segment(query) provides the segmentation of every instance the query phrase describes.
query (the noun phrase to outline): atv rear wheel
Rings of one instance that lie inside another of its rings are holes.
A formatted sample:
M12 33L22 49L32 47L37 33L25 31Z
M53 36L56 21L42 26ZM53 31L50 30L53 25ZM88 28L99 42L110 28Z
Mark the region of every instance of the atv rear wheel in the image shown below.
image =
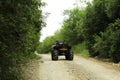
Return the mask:
M69 55L65 55L66 60L69 60Z
M70 53L68 61L69 60L73 60L73 54L71 54Z
M73 56L74 58L73 53L71 50L70 53L67 55L65 55L66 60L73 60Z
M70 51L69 58L69 60L73 60L73 53L74 52Z
M52 60L58 60L58 51L56 50L55 49L51 55Z

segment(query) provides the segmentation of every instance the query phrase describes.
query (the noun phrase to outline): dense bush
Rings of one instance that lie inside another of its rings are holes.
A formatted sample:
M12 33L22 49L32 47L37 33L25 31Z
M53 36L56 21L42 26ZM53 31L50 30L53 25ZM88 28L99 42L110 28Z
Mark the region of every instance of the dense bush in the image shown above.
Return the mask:
M115 19L120 18L120 0L104 0L106 1L105 5L105 9L106 13L111 20L112 21L117 20Z
M106 28L109 22L109 20L106 14L105 9L105 0L94 0L93 3L94 4L89 4L86 8L86 13L85 18L83 22L83 26L84 32L83 32L85 39L85 40L87 43L88 48L90 55L91 56L95 56L100 55L94 51L93 46L95 42L94 35L99 35L101 31L105 31Z
M105 58L110 58L115 62L116 62L120 61L120 49L119 51L120 45L120 19L117 20L113 23L109 25L105 32L103 32L102 31L101 36L97 36L96 39L96 44L94 45L94 49L98 52L100 53L99 56Z
M0 3L0 80L21 80L20 76L19 65L20 63L25 61L28 58L33 55L34 51L35 51L38 44L39 40L40 31L42 27L41 27L43 22L42 17L42 11L37 7L40 7L42 4L40 0L1 0Z
M89 53L87 48L86 47L86 42L82 42L82 43L72 46L72 48L74 52L75 53L80 54L84 56L89 56Z
M47 53L51 51L51 46L54 44L55 40L53 36L48 36L50 37L46 37L46 39L42 42L40 42L40 44L37 50L38 53Z

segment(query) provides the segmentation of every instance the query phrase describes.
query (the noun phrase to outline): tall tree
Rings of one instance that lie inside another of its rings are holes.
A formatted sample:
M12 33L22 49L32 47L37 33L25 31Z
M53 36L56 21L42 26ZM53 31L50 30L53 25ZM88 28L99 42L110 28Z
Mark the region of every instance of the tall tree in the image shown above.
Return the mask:
M80 32L82 30L79 30L83 28L81 28L82 26L81 25L84 12L84 10L82 10L77 7L71 10L66 10L64 14L66 14L64 15L68 17L66 18L65 18L61 31L62 34L61 34L66 42L72 44L70 45L74 45L80 42L82 42L83 38L83 37Z
M88 48L91 55L92 56L99 55L95 53L93 48L92 48L94 43L95 43L94 35L95 36L96 35L100 35L101 30L102 31L106 31L105 30L109 22L109 18L107 16L105 12L105 0L94 0L93 3L94 4L89 4L86 9L86 14L85 18L83 22L84 28L83 26L84 30L85 38L88 44Z

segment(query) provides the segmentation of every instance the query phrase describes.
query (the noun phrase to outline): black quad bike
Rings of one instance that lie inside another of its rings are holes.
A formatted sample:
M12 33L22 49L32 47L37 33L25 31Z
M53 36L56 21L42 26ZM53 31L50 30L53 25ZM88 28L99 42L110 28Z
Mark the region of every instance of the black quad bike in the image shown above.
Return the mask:
M51 56L52 60L58 60L58 56L63 56L64 55L67 61L68 60L73 60L73 51L71 50L71 46L69 46L69 45L62 42L60 42L57 44L52 46L51 52Z

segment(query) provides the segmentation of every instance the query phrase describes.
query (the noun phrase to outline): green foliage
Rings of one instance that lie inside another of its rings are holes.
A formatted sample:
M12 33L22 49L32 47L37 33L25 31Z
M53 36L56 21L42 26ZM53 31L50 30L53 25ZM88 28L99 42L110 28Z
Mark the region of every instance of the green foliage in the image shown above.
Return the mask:
M86 47L86 45L84 41L83 43L73 46L73 49L75 53L81 53Z
M48 36L50 37L46 37L46 39L40 44L38 49L37 50L38 53L47 53L51 51L51 46L54 44L55 40L53 36Z
M78 55L78 53L82 55L83 56L89 56L89 53L86 47L86 43L84 42L81 43L73 46L73 50L75 54L76 52Z
M119 61L120 61L120 49L119 51L120 45L120 19L117 19L114 23L110 24L106 30L106 32L102 32L101 35L101 37L97 36L96 39L96 44L94 46L95 50L100 53L99 56L102 57L108 58L109 57L113 59L113 61L116 61L114 62Z
M113 21L117 18L120 18L120 0L106 0L106 10L105 10L109 18Z
M62 31L61 30L57 31L56 31L53 37L55 37L53 39L55 40L53 41L59 40L60 41L64 41L64 36L63 38Z
M82 27L82 25L81 27L84 13L84 10L82 10L77 7L71 10L66 10L64 13L65 16L69 16L66 18L65 19L61 30L61 34L66 42L72 45L74 45L78 43L83 41L82 29L81 31Z
M94 0L93 3L93 5L91 4L88 5L86 9L86 15L84 16L86 16L83 23L84 23L84 28L83 26L84 30L84 33L82 33L86 36L84 36L86 41L87 41L88 48L91 56L95 56L99 54L95 53L94 49L92 47L95 42L94 35L99 35L101 31L105 31L106 28L109 22L109 19L108 19L104 9L105 9L105 0Z
M43 23L42 16L42 11L37 7L40 7L42 4L40 0L7 0L3 0L1 1L0 2L0 38L0 74L0 80L21 80L20 75L19 64L32 56L34 56L34 54L33 54L37 47L39 41L39 37L40 31L42 27Z

